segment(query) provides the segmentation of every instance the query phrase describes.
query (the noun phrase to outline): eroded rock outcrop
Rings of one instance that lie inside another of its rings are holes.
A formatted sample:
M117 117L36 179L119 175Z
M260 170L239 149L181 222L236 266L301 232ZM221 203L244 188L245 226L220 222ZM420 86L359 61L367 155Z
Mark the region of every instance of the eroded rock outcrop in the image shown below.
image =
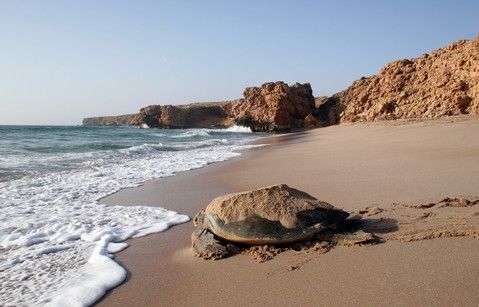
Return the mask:
M244 92L244 98L231 101L208 103L197 103L184 105L168 106L153 105L142 108L137 115L128 115L128 124L139 126L146 125L153 128L224 128L236 124L243 125L249 127L254 131L286 131L296 128L311 128L320 126L313 115L315 104L310 83L301 84L297 83L291 86L281 81L264 84L260 87L254 87L246 88ZM84 124L106 124L109 122L104 118L84 119Z
M469 114L479 114L479 36L473 40L460 40L445 47L411 60L401 60L390 63L383 67L378 75L360 79L354 82L350 87L343 91L319 102L316 112L317 116L329 124L335 124L339 122L370 121L397 119L422 118L436 118L450 115Z
M127 115L111 116L97 117L85 118L83 119L82 124L88 126L122 126L131 125L131 122L135 114L125 114Z
M139 125L145 124L150 127L169 128L221 128L230 126L234 123L250 127L254 131L288 131L295 128L311 128L345 122L421 118L434 118L452 115L469 114L479 114L479 36L473 40L462 40L414 59L395 61L383 67L378 75L362 78L354 82L349 88L330 97L313 97L310 83L288 85L282 81L266 83L258 87L245 88L243 99L218 103L202 103L174 106L162 106L156 105L145 107L136 115L113 116L84 119L83 125Z
M230 116L239 124L250 127L254 131L286 131L291 129L304 127L304 119L314 111L315 103L310 83L301 84L297 83L290 86L282 81L266 83L259 87L250 87L245 89L244 94L244 100L238 101L230 106Z
M175 106L169 105L164 106L156 105L149 106L141 109L139 113L133 118L132 123L134 125L139 125L146 124L150 127L161 128L222 128L230 126L233 122L224 106L229 102L220 102L218 103L199 103Z

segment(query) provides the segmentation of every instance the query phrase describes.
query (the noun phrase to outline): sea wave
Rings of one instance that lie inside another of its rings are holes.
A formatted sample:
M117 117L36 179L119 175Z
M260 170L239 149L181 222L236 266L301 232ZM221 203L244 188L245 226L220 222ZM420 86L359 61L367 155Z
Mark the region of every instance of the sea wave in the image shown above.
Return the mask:
M243 133L252 133L252 132L251 128L234 124L230 127L229 127L224 130L228 132Z
M137 186L148 180L172 175L176 173L202 167L208 164L226 160L239 155L241 149L253 147L247 143L252 139L230 139L225 136L190 142L185 141L168 143L146 143L113 150L84 153L60 153L56 156L43 157L45 165L58 163L54 159L77 159L78 165L48 172L30 173L25 176L0 183L0 305L35 305L39 304L68 305L88 305L93 303L109 289L121 283L126 275L126 270L113 260L113 253L127 247L123 240L169 229L173 225L188 221L189 217L163 208L143 206L108 206L98 203L98 200L123 188Z
M235 124L225 129L189 129L186 131L178 135L171 136L171 138L182 138L203 137L208 137L220 134L229 134L233 133L238 134L252 133L252 131L249 127L241 126Z

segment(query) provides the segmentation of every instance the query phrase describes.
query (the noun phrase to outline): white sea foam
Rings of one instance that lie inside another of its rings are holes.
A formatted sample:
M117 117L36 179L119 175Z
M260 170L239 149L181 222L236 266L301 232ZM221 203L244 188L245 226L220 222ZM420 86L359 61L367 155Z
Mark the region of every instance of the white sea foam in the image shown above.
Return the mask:
M126 275L125 269L113 260L112 254L126 248L126 239L166 230L170 226L190 220L187 216L161 208L142 206L107 206L99 204L97 200L122 188L136 186L147 180L171 175L175 173L201 167L239 155L238 150L249 146L241 143L229 144L228 140L218 139L186 144L147 144L96 156L92 155L92 160L83 162L84 167L36 176L28 176L12 181L0 182L0 305L30 305L83 306L92 304L109 289L121 283ZM166 145L172 147L164 151Z
M209 137L209 129L188 129L188 130L178 135L169 136L172 138L189 138L197 136Z
M233 125L227 128L223 129L189 129L186 131L178 135L170 136L172 138L185 138L198 137L196 136L202 137L206 137L211 136L212 133L252 133L252 132L251 128L234 124Z
M231 126L225 129L225 131L231 132L244 133L252 133L252 132L251 128L234 124L234 125Z

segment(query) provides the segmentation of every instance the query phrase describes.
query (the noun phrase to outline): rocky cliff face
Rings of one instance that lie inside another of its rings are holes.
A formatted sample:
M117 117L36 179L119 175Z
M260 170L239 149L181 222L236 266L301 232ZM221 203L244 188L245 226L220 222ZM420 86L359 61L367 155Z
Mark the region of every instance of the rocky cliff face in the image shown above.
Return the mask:
M362 78L356 81L347 89L330 97L313 97L310 83L289 85L281 81L266 83L258 87L245 88L243 99L219 103L194 104L178 106L148 106L135 115L130 115L94 118L87 118L82 122L87 125L121 125L126 124L139 125L146 124L151 127L168 128L225 128L235 123L249 127L254 131L286 131L296 128L308 128L345 122L419 118L432 118L463 114L479 114L479 37L473 40L461 40L442 48L414 59L395 61L383 67L378 75Z
M124 115L124 121L132 125L141 126L145 124L153 128L223 128L231 126L235 123L249 127L254 131L285 131L295 128L319 126L312 115L315 106L310 83L302 84L297 83L290 86L281 81L273 83L266 83L259 87L251 87L244 90L244 99L214 103L199 103L175 106L169 105L164 106L152 105L141 109L137 115ZM115 117L108 117L90 118L83 121L83 125L109 125L119 121L120 116Z
M378 75L360 79L356 81L347 89L331 97L317 101L318 107L316 114L319 119L330 124L341 122L368 121L395 119L422 118L433 118L451 115L468 114L479 114L479 37L473 40L462 40L414 59L393 62L383 67Z
M201 103L175 106L169 105L164 106L156 105L149 106L141 109L139 113L135 115L132 121L132 125L139 125L146 124L150 127L161 128L223 128L231 125L233 122L229 117L229 115L225 107L225 105L231 102L222 102L220 103Z
M283 131L305 126L304 119L314 111L314 100L311 87L308 83L304 84L297 83L291 86L279 81L274 83L266 83L259 87L251 87L244 90L244 99L217 103L196 104L175 106L149 106L140 110L140 113L136 115L132 121L132 125L140 125L144 123L150 127L169 128L222 128L230 126L234 123L250 127L254 131ZM309 117L307 127L314 125Z
M98 117L86 118L83 119L82 124L88 126L120 126L131 125L131 122L135 114L126 114L126 115Z
M266 83L259 87L250 87L245 89L244 94L244 100L238 101L230 106L229 113L236 123L250 127L254 131L285 131L294 128L300 128L305 126L305 118L313 113L315 102L310 84L309 83L301 84L297 83L290 86L281 81Z

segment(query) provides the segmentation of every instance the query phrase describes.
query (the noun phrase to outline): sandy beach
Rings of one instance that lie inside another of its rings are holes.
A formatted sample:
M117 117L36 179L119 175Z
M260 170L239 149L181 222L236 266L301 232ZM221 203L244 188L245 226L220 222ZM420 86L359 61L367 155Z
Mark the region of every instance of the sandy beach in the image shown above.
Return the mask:
M479 194L479 117L473 116L412 122L398 121L341 125L318 129L286 137L272 137L269 145L247 151L239 158L147 183L140 187L123 190L102 200L106 204L159 206L193 216L216 196L278 183L285 183L350 212L366 212L362 217L368 221L367 228L384 238L384 243L353 247L339 246L326 253L286 251L263 263L257 263L249 255L238 255L218 261L206 261L194 257L190 247L190 236L194 226L191 222L174 227L168 231L128 241L130 247L116 255L116 259L129 271L128 281L108 293L98 304L104 306L242 306L246 305L283 306L332 306L385 306L448 306L452 305L471 306L479 304L479 239L479 206L443 205L441 199L460 197L475 200Z
M1 1L0 36L5 47L0 51L0 110L0 306L16 306L468 306L479 306L479 20L479 1L377 1L370 3L355 1L130 1L7 1Z

